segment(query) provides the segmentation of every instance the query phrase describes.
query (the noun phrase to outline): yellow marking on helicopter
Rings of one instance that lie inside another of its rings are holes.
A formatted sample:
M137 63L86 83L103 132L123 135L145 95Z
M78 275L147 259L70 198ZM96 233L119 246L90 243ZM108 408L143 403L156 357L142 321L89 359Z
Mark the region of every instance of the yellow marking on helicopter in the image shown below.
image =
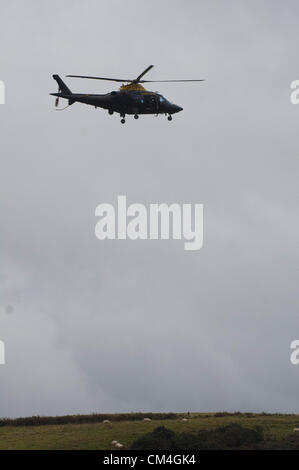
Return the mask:
M120 90L127 91L137 91L148 92L141 84L137 83L132 83L125 85L123 84L120 88Z

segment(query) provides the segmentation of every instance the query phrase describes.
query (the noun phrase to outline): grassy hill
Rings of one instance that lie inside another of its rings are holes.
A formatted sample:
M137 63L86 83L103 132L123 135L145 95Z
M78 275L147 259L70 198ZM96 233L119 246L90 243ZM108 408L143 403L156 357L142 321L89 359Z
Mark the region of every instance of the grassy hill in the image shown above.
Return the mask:
M164 426L176 432L196 433L201 430L211 430L232 423L237 423L252 429L261 426L263 430L266 447L280 447L280 442L292 441L299 449L299 432L293 432L294 427L299 427L299 415L262 414L244 413L219 413L204 413L178 414L172 413L138 414L84 415L57 417L40 417L22 418L14 420L0 420L0 450L13 449L35 450L40 449L46 450L67 449L108 450L113 448L111 441L116 440L124 445L124 448L129 448L133 441L138 437L153 430L159 426ZM103 424L103 419L110 419L111 426ZM150 423L143 421L144 417L151 417ZM185 423L181 421L183 417L189 418Z

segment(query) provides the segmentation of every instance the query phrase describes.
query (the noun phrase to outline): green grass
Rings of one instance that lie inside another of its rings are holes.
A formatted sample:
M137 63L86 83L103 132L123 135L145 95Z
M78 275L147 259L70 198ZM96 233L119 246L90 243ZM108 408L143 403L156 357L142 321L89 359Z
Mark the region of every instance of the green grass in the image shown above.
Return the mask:
M299 415L286 415L244 414L238 413L234 414L214 413L192 413L186 423L181 422L182 415L175 419L155 419L150 422L144 422L141 418L138 422L135 416L133 421L129 420L113 421L112 426L108 427L102 423L60 424L24 426L7 425L0 427L0 450L12 449L21 450L55 449L64 450L72 449L103 450L112 449L111 441L116 440L122 443L128 449L133 440L159 426L164 426L176 432L184 431L194 433L202 429L211 429L234 422L250 428L261 426L264 431L265 440L278 441L293 433L293 427L299 427Z

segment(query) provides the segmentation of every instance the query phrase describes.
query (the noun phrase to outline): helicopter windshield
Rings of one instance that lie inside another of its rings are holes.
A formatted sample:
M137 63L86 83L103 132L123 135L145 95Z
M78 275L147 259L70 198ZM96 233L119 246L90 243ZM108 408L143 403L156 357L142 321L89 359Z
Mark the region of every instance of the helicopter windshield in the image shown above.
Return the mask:
M171 102L164 97L165 96L159 95L159 102L162 103L167 104L165 103L169 103Z

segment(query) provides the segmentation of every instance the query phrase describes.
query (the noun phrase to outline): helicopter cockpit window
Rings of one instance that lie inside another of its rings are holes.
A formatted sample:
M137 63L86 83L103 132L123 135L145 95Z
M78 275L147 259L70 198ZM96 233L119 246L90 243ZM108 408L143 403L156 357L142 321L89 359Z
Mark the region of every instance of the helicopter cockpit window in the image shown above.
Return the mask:
M132 98L136 103L143 104L144 101L142 97L143 96L137 95L133 96L132 97Z
M159 100L162 104L163 103L166 101L164 97L163 96L159 96Z

